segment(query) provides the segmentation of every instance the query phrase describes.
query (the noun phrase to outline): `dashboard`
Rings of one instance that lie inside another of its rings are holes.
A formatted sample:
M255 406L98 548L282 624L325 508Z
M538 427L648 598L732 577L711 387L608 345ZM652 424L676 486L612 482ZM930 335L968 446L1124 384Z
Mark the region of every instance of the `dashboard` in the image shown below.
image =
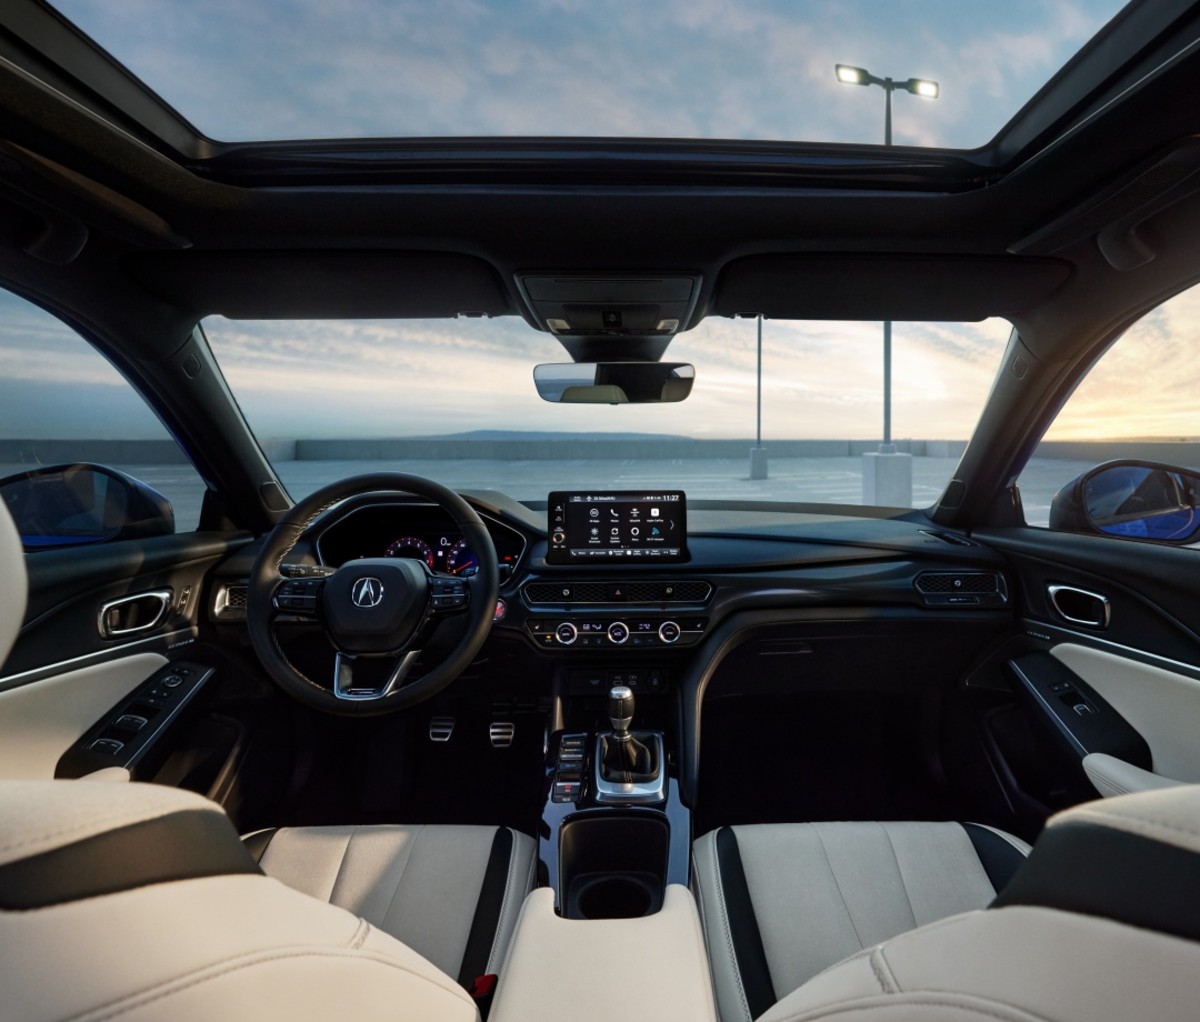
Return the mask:
M367 504L352 510L324 530L315 542L318 559L326 566L337 567L353 559L368 557L393 557L419 559L434 571L469 577L478 570L478 559L448 514L434 505L410 503ZM492 538L503 577L514 572L525 550L526 540L520 533L485 516L484 523Z

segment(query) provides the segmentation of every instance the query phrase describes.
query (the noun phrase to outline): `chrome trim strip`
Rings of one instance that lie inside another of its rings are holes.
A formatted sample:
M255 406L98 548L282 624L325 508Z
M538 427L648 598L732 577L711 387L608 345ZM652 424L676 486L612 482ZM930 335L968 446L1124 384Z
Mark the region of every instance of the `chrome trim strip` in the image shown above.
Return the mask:
M4 691L49 678L74 670L121 659L125 655L152 645L159 645L164 653L179 645L188 645L195 641L198 633L196 628L187 628L154 636L46 665L15 674L0 677L0 691Z
M1058 625L1023 618L1022 625L1029 636L1056 644L1073 642L1085 646L1104 646L1152 666L1163 665L1170 668L1190 672L1190 676L1200 680L1200 665L1177 660L1148 651L1130 647L1092 633L1080 633ZM1061 634L1057 635L1045 634L1051 631Z
M1046 587L1049 601L1055 611L1064 619L1072 623L1097 628L1108 628L1111 616L1111 605L1109 599L1101 594L1074 586L1062 584L1051 584ZM1068 593L1075 594L1095 600L1100 604L1101 611L1100 620L1090 620L1073 616L1065 612L1059 604L1058 599L1060 593Z
M161 625L169 611L174 599L173 589L157 589L144 591L109 601L102 605L98 615L97 623L98 631L102 638L113 638L136 634L151 630ZM109 612L115 608L138 602L143 600L158 600L160 605L153 619L147 623L125 628L113 628L107 624L106 619Z
M642 740L650 740L657 745L659 767L658 776L652 781L626 784L604 780L602 776L602 734L597 734L595 743L593 777L595 791L593 796L597 802L622 805L657 803L665 800L667 768L662 737L658 732L638 732Z

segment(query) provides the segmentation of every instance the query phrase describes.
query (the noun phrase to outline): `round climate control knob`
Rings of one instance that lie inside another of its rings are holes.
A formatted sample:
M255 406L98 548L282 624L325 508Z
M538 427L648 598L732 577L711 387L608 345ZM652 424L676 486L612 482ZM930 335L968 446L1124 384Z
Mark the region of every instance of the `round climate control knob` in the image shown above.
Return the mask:
M660 626L658 630L658 635L661 641L668 644L673 644L679 639L681 632L680 626L675 621L665 621Z
M555 635L558 642L563 645L570 645L574 643L578 635L578 631L575 625L570 622L562 622L557 627L555 631Z
M630 633L628 627L624 622L618 621L614 621L608 626L607 633L609 640L615 644L623 644L628 638Z

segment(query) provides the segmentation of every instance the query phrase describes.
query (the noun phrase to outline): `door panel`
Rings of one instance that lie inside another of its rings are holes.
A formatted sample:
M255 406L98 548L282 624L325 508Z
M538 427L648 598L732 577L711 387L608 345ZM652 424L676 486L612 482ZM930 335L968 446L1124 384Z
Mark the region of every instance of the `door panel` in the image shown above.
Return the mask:
M29 591L26 619L9 658L0 670L0 778L51 778L61 755L108 711L176 654L196 642L208 571L250 538L243 534L187 534L77 548L26 554ZM167 592L165 614L158 596L127 604L119 603L129 597Z
M97 665L66 672L0 692L0 779L52 779L59 757L107 711L168 661L161 653L139 653Z
M1166 777L1189 781L1200 781L1200 680L1109 652L1072 643L1063 643L1052 648L1050 653L1094 688L1145 738L1151 749L1154 771Z
M1200 781L1200 635L1196 630L1200 625L1200 551L1108 537L1067 534L1032 528L978 530L973 537L1004 553L1009 559L1026 635L1087 683L1140 734L1150 748L1155 773L1180 780ZM1052 593L1062 585L1097 596L1106 602L1106 614L1081 613L1079 604L1057 605Z

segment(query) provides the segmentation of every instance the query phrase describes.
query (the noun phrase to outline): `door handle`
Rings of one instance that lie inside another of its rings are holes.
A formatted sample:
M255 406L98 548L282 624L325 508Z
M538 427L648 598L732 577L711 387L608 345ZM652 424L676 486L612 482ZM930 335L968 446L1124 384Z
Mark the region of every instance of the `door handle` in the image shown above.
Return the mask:
M1111 614L1111 606L1108 598L1101 594L1071 586L1056 584L1047 585L1048 599L1053 608L1065 621L1090 627L1102 629L1108 626Z
M173 600L173 590L168 588L143 592L108 602L103 605L98 615L98 631L103 638L119 638L152 630L161 624L167 616Z

